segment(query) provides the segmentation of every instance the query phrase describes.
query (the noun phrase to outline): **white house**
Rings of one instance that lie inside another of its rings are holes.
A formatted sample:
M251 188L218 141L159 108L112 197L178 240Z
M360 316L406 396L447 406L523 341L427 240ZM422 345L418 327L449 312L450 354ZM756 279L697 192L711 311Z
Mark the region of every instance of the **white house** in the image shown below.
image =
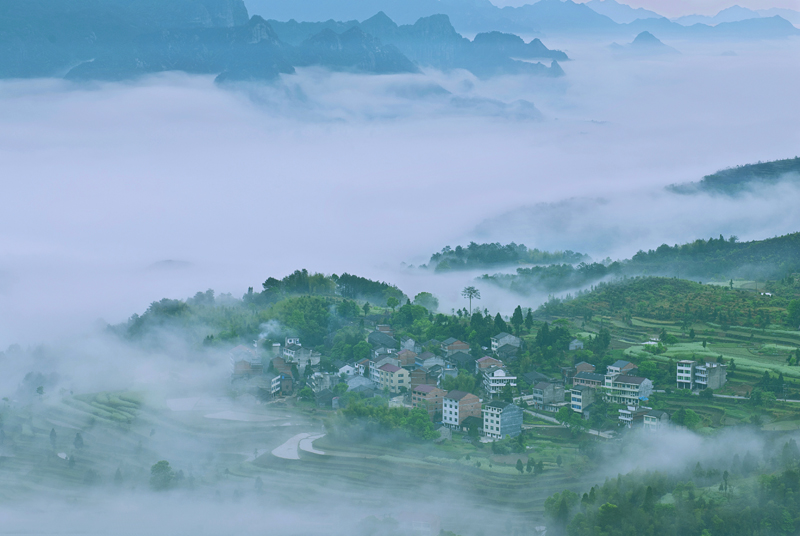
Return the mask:
M512 376L505 367L499 366L493 366L483 370L483 382L484 390L491 396L501 392L506 385L516 386L516 376Z

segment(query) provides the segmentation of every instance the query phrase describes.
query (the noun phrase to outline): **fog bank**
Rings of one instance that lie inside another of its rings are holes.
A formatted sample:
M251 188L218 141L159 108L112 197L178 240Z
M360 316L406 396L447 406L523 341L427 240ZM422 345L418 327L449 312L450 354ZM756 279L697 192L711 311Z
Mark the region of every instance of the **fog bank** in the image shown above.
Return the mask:
M14 342L32 344L88 329L98 318L115 323L162 297L184 298L206 288L239 295L271 276L281 276L297 268L338 273L344 271L398 282L407 294L437 290L438 280L398 275L401 262L422 263L443 246L483 239L523 242L530 247L585 250L595 256L620 255L712 233L738 234L742 240L797 231L797 216L779 198L744 199L738 204L681 204L663 194L663 185L694 180L730 165L795 156L799 138L800 110L795 104L797 40L777 43L696 45L667 42L682 52L677 58L618 60L598 44L547 42L549 47L565 49L574 60L563 65L568 76L559 80L518 77L481 81L464 72L380 77L301 71L276 87L246 86L231 90L218 89L209 78L173 74L148 78L136 83L77 86L54 80L7 81L0 84L0 149L7 206L0 216L0 294L0 348ZM566 204L571 236L557 233L552 219L532 225L504 214L520 214L541 203ZM606 208L587 208L568 199L607 199ZM733 216L743 214L750 233L740 230ZM664 227L677 213L686 224ZM481 305L493 308L493 297L487 292ZM732 47L737 56L719 56Z

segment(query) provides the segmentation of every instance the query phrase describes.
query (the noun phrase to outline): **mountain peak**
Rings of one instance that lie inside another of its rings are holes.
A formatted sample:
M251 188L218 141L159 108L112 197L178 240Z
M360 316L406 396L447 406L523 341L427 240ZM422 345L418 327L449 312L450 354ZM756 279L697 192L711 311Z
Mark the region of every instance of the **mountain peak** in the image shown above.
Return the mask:
M643 46L664 45L661 41L648 31L643 31L636 36L632 43L633 46Z

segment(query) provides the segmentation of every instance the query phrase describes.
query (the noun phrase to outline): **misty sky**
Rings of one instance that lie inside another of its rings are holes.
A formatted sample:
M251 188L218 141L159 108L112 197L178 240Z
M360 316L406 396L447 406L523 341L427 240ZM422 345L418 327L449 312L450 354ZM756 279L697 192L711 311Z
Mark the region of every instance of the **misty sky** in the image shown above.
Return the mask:
M791 9L796 10L800 9L800 3L796 0L668 0L618 0L621 4L626 4L632 7L648 9L667 17L673 18L691 14L708 15L714 15L721 10L736 5L754 10L777 8ZM517 6L532 3L528 0L491 0L494 4L502 7L507 6ZM577 3L584 3L589 0L573 0Z
M249 287L299 268L339 273L346 271L398 283L405 292L434 291L448 309L462 305L457 291L471 280L442 281L399 268L402 262L421 263L441 247L486 238L554 249L571 248L599 257L623 257L645 248L723 233L750 240L799 230L800 222L786 195L763 199L749 211L748 201L677 203L662 192L665 184L688 181L728 166L795 156L800 142L795 71L799 42L700 45L667 42L684 53L670 60L619 59L602 46L554 41L545 44L566 50L575 60L563 64L568 76L554 80L522 77L481 81L464 72L375 77L304 70L275 87L259 86L237 91L217 89L210 78L171 74L135 83L76 86L53 80L0 82L0 159L4 164L6 206L0 215L0 348L13 342L28 344L85 330L97 319L118 323L161 297L184 298L208 287L240 296ZM573 198L609 199L611 210L562 212L577 232L562 235L518 215L539 203L561 203ZM540 121L515 113L519 98L534 103L544 118ZM457 97L406 98L438 83ZM514 307L510 299L485 292L482 307ZM719 56L732 48L737 56Z

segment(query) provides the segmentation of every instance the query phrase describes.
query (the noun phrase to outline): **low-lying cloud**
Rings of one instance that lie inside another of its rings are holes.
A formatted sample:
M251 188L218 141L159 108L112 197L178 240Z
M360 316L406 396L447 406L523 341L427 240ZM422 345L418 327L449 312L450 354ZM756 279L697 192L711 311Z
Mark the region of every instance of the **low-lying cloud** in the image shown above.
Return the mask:
M16 341L26 345L82 331L99 318L116 323L161 297L184 298L209 287L238 295L272 275L281 276L299 267L328 272L349 272L408 284L404 292L437 291L438 279L397 275L401 261L420 264L441 247L483 238L522 242L530 247L585 250L598 257L713 234L737 234L743 239L796 231L797 221L779 198L745 198L735 205L698 201L696 205L671 203L662 186L691 180L730 165L795 156L800 118L795 102L797 39L766 44L726 43L703 45L667 42L684 53L673 59L614 60L602 43L547 42L548 47L565 49L574 60L563 65L568 76L558 80L519 76L479 80L464 72L377 77L307 70L284 78L280 85L221 89L209 78L173 74L151 77L135 83L76 86L55 80L7 81L0 83L0 146L7 206L0 216L0 240L5 254L0 262L0 347ZM565 218L570 234L560 233L542 213ZM533 206L534 224L503 214L525 214ZM483 305L492 308L492 297L485 294ZM738 56L719 56L734 49Z

